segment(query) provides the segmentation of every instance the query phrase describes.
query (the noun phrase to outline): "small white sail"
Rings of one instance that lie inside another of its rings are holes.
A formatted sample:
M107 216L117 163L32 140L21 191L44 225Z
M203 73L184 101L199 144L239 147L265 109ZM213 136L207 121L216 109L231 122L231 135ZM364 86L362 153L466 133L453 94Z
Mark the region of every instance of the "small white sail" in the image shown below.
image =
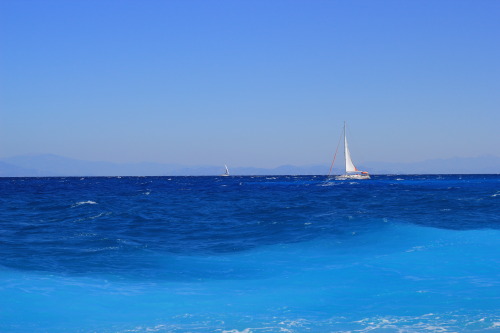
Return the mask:
M352 161L348 147L347 138L346 140L346 135L344 135L344 139L345 157L345 172L356 172L357 170Z
M221 176L229 176L230 175L229 172L227 165L224 165L225 169L225 170L224 174L220 175Z

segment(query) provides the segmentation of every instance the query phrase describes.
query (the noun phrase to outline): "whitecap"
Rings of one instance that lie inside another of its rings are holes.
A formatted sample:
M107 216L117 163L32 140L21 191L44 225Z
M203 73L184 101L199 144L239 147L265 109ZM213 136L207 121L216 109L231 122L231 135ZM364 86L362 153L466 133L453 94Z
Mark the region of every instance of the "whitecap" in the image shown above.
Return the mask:
M108 247L94 248L84 249L83 252L90 253L101 252L113 250L117 250L121 248L117 246L110 246Z
M82 201L78 202L71 206L72 208L75 207L82 205L89 204L98 204L94 201L89 200L87 201Z
M339 182L333 183L335 182L326 181L324 182L323 182L317 185L318 186L335 186L340 184Z
M426 249L426 247L424 246L415 246L405 251L406 252L411 252L422 251Z

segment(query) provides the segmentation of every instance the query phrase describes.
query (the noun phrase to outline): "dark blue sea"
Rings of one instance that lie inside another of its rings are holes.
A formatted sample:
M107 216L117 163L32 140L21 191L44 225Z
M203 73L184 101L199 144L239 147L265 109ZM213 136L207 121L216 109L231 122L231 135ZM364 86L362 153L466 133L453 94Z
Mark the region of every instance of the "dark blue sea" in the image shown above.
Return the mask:
M218 332L222 333L309 332L500 332L500 175L396 175L375 177L364 181L327 181L324 176L188 177L0 178L0 332Z

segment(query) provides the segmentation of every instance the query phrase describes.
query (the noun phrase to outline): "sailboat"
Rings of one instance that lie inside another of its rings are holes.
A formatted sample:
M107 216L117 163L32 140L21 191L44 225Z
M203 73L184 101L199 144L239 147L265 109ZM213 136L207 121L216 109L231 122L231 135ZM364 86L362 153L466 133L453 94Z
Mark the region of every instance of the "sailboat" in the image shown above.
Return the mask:
M225 173L220 176L230 176L229 171L227 165L223 165L225 166Z
M343 134L344 140L344 146L345 168L345 174L335 177L336 180L359 180L370 179L370 175L365 171L361 171L356 168L353 164L348 146L346 135L346 123L344 122ZM334 160L330 169L330 173L333 166L335 160L334 156ZM338 151L338 146L337 149ZM335 155L336 157L336 152Z

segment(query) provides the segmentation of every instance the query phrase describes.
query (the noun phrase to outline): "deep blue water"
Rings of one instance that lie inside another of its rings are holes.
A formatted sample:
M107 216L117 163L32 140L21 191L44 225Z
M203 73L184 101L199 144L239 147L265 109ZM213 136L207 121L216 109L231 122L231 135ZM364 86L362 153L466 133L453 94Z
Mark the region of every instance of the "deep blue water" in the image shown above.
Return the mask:
M0 178L0 332L324 332L500 332L500 175L402 175L396 176L376 176L366 181L327 181L321 176L228 177Z

